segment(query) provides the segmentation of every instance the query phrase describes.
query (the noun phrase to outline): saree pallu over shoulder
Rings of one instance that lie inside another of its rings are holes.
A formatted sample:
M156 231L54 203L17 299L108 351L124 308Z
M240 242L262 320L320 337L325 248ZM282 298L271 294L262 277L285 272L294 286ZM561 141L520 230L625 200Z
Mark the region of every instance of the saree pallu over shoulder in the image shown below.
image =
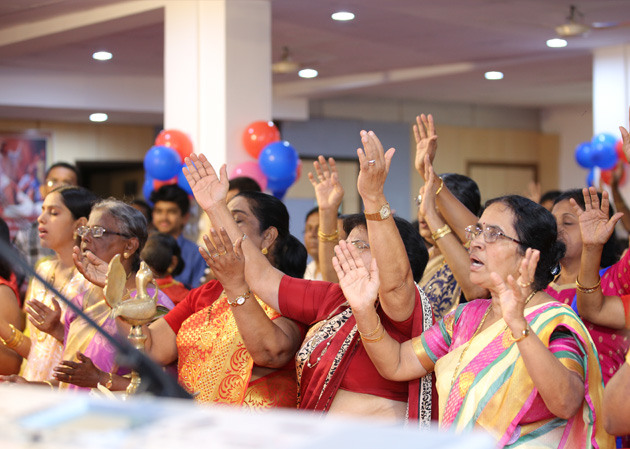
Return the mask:
M498 440L498 447L599 448L614 448L614 441L597 421L601 416L601 405L603 385L595 347L583 324L569 307L556 303L547 303L526 309L526 318L532 330L545 345L549 346L552 333L559 328L567 329L574 337L586 355L583 362L585 397L580 411L571 419L551 418L525 424L520 422L531 408L538 393L529 374L516 344L511 340L510 331L505 329L505 322L501 320L483 331L471 342L457 377L452 379L465 344L459 346L437 362L435 367L438 378L438 390L441 396L441 427L461 431L480 426Z
M296 396L297 392L294 372L290 370L278 370L250 383L254 362L246 348L235 321L231 308L227 303L224 291L219 298L210 305L193 314L184 321L177 335L178 358L178 381L189 393L197 395L195 400L205 403L219 403L244 406L253 409L265 409L275 407L296 407ZM278 318L280 314L256 298L267 315L271 319Z

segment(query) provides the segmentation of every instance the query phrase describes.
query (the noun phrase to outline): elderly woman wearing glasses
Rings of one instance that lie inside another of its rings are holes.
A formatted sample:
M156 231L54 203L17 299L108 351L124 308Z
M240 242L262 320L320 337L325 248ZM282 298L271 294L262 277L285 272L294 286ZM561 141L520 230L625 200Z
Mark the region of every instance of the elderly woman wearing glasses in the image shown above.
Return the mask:
M351 305L360 333L372 335L372 341L364 346L383 378L399 381L415 379L435 371L439 402L439 421L442 428L463 431L475 427L482 428L496 438L499 447L609 447L615 447L612 438L604 432L598 422L602 391L602 379L595 349L588 332L571 308L558 302L542 291L553 278L552 271L566 250L564 244L557 240L557 228L553 216L540 205L520 196L506 196L489 201L478 223L468 227L470 270L470 281L491 292L491 299L478 299L459 306L431 329L403 343L391 337L379 320L374 307L379 286L379 267L373 262L368 267L355 249L341 242L334 262L344 294ZM435 176L432 171L426 187L431 189Z

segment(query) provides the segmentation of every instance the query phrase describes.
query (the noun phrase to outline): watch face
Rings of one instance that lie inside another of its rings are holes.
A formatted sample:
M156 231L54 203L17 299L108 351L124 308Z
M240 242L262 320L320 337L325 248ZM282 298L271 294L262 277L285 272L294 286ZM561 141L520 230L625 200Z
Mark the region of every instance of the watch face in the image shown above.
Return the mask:
M386 205L383 205L380 211L380 214L383 219L388 218L391 212L388 204L384 204Z
M236 303L239 305L243 305L245 302L246 298L243 296L236 298Z

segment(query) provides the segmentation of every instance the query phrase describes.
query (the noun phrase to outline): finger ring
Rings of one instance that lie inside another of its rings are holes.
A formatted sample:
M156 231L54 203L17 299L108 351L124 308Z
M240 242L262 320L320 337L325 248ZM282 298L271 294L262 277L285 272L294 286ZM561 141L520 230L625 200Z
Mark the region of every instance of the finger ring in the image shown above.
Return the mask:
M218 254L218 256L223 256L227 254L227 250L224 250L224 251Z
M211 258L215 259L215 258L219 257L219 253L215 253L211 255Z
M368 160L367 162L368 166L374 166L376 162L376 160Z
M522 288L526 288L530 286L532 284L531 280L530 282L526 283L517 282L518 286Z
M68 381L70 382L72 379L72 375L68 375Z

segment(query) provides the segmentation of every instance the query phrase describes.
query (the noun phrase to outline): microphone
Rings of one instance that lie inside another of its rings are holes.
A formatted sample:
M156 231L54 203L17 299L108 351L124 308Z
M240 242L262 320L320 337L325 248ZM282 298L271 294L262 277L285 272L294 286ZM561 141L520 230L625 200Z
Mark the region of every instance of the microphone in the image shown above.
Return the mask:
M191 395L181 387L173 377L169 375L155 362L142 352L133 347L126 339L114 337L104 330L69 299L64 296L42 277L24 260L22 255L8 243L0 238L0 255L9 261L16 262L25 274L31 275L43 284L69 307L73 311L84 320L108 341L118 352L118 357L120 365L138 372L142 380L138 391L150 393L160 397L192 399Z

